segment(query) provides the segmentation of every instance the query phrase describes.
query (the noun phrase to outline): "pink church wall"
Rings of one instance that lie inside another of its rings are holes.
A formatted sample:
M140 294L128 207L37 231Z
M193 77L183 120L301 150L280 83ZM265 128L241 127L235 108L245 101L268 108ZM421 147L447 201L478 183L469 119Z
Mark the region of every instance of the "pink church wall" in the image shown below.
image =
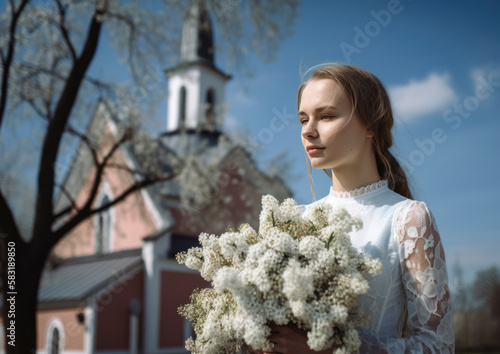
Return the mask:
M112 250L115 251L142 247L142 238L154 232L156 228L140 192L135 192L122 201L113 208L115 222L113 226L113 239ZM95 249L94 216L91 216L82 222L57 244L55 250L56 255L63 258L93 254ZM128 173L117 169L107 169L104 178L109 185L114 198L119 195L130 186L133 181ZM81 207L86 201L92 185L95 171L93 167L89 172L88 177L82 189L75 200L76 204ZM117 151L111 161L116 164L125 165L125 160L121 151ZM103 151L109 149L109 140L103 147Z
M157 230L142 195L140 192L135 192L128 197L122 202L115 207L115 220L114 239L113 250L116 251L134 248L142 247L142 239ZM110 185L115 196L122 194L128 188L132 182L130 176L120 171L115 171L112 173L107 173L107 180ZM117 152L117 161L115 163L124 163L123 157L121 152Z
M189 296L195 288L202 288L210 286L198 274L192 273L183 273L168 271L161 271L161 297L162 301L160 311L159 342L158 344L160 348L177 347L184 347L184 321L177 311L178 307L189 302Z
M51 321L58 318L62 323L64 327L64 332L63 336L64 340L64 346L63 350L68 351L80 351L84 350L84 343L85 325L77 321L77 314L81 312L81 308L70 308L66 309L37 310L37 350L45 350L46 346L47 329Z
M254 228L258 227L258 217L261 207L261 195L256 187L238 175L233 175L228 182L224 183L220 182L216 182L212 195L207 197L202 207L192 210L185 208L176 209L172 208L170 211L177 222L173 232L188 235L197 236L202 232L220 234L224 232L228 226L236 228L243 223L248 223Z
M141 269L141 271L120 282L116 287L112 289L99 300L96 305L96 310L97 326L95 347L96 351L108 351L129 350L129 328L130 324L129 311L129 306L131 298L138 298L141 302L143 310L144 308L143 298L144 286L144 273ZM139 348L142 348L142 311L139 317Z

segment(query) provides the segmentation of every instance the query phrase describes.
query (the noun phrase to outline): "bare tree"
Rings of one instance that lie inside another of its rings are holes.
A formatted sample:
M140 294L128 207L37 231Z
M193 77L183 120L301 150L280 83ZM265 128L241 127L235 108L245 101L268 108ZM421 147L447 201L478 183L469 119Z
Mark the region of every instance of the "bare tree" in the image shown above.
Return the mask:
M138 0L125 1L115 0L50 0L32 3L28 0L9 0L0 22L1 91L0 96L0 136L5 136L6 127L21 124L37 138L40 146L37 157L35 181L27 181L36 187L30 232L22 238L19 218L15 216L13 196L5 190L5 168L0 185L0 199L1 273L3 297L3 318L6 335L15 333L15 346L9 345L13 337L4 338L8 353L30 353L36 351L36 318L37 296L42 269L54 245L85 219L118 203L139 189L175 177L180 169L174 169L167 173L163 170L128 171L134 178L129 188L108 203L97 208L93 204L104 172L107 168L127 168L113 165L113 157L122 145L145 137L138 128L144 107L141 102L131 102L130 87L145 87L155 62L164 66L176 64L179 44L181 21L190 2L179 0L159 1L146 6ZM206 5L215 20L216 28L224 40L222 46L235 63L240 63L247 53L255 53L268 60L285 35L289 34L297 8L297 0L273 1L206 0ZM84 203L76 204L74 196L65 191L58 182L64 177L55 168L66 146L76 142L85 147L92 161L94 174L91 189ZM97 55L98 44L105 32L115 51L128 63L133 82L129 87L89 76L89 67ZM83 129L90 117L89 107L95 107L98 101L106 102L112 115L122 123L110 146L104 151L100 150L100 140L87 135ZM70 202L68 206L56 211L55 198L62 193ZM20 178L20 172L9 170L9 178ZM152 162L143 164L152 167L157 156L151 156ZM2 152L6 148L5 139L1 138ZM147 158L147 150L141 157Z
M470 337L471 307L469 303L471 299L470 293L471 289L470 285L465 285L463 279L464 273L463 268L459 260L457 260L453 267L455 278L453 282L453 286L454 298L453 302L454 306L454 329L456 341L456 349L463 350L470 347Z
M477 307L475 310L475 316L478 317L478 325L482 341L481 346L498 349L500 348L500 341L498 337L500 330L500 271L497 267L493 266L489 268L478 272L473 285L472 291Z

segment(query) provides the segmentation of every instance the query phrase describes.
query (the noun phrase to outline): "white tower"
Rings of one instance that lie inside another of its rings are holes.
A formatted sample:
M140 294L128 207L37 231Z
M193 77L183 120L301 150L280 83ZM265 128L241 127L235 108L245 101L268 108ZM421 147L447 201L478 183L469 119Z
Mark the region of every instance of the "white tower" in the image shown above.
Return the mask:
M214 63L214 51L211 21L202 1L194 0L187 13L183 26L181 50L181 61L179 65L165 71L169 79L168 99L167 134L197 132L213 132L220 133L224 122L224 93L225 83L231 77L217 68Z

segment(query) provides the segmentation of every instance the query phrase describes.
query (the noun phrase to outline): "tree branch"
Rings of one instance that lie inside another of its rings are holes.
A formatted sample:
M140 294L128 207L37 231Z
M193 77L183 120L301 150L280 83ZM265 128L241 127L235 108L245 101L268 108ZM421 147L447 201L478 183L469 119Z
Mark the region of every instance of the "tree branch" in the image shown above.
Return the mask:
M92 205L94 201L101 183L104 170L109 160L122 144L130 138L130 133L125 133L111 148L109 152L105 155L102 162L97 164L96 169L94 181L90 192L86 202L82 210L91 210Z
M60 16L59 28L61 32L66 44L67 44L69 50L70 50L73 61L74 62L78 61L77 60L77 56L73 45L69 37L69 34L66 27L64 26L65 20L66 10L60 0L56 0Z
M123 14L108 12L108 17L117 19L127 24L130 29L130 34L128 38L129 52L130 53L129 58L129 63L132 75L135 81L138 81L138 75L137 71L135 67L134 58L133 54L135 50L134 40L136 31L136 27L133 21L128 17L121 15Z
M97 153L96 149L93 147L91 142L88 136L82 134L75 129L69 125L66 129L68 132L76 136L82 140L91 152L95 167L96 165L96 168L99 164Z
M35 66L25 62L21 62L16 64L20 66L20 67L29 69L33 70L33 74L37 74L36 71L38 71L49 75L62 81L66 81L68 79L62 75L58 72L51 69L47 69L43 67ZM84 78L84 79L98 88L108 91L108 93L112 93L111 85L101 81L97 79L87 75ZM22 78L27 80L27 77Z
M38 192L36 204L36 217L34 225L34 235L43 235L50 232L53 221L53 203L54 181L55 173L54 168L62 136L68 121L80 87L86 72L95 54L101 29L101 16L104 10L102 9L96 9L90 23L87 35L81 56L75 61L56 106L53 120L50 122L44 142L42 150L38 180Z
M100 91L102 90L107 92L110 96L114 94L115 94L112 89L111 85L107 83L100 81L89 76L86 76L85 79L86 80L91 84L93 85Z
M50 78L50 87L51 93L42 95L48 97L53 97L54 87L54 82L58 80L62 83L66 82L67 78L59 71L55 67L61 58L57 57L53 62L50 69L25 62L17 62L16 65L21 69L23 69L24 75L20 76L21 82L25 83L28 82L35 87L38 92L42 92L42 88L38 84L37 77L41 74L47 74ZM112 84L99 80L86 74L83 80L96 88L101 97L104 96L115 97L116 93ZM52 106L50 101L46 100L43 101L46 110L49 114L42 113L39 104L31 98L24 95L21 89L14 93L14 95L18 95L24 102L28 102L34 109L37 114L42 118L46 120L50 120L49 117L52 117Z
M121 138L113 145L109 152L105 155L102 163L105 165L107 164L109 160L112 156L122 144L131 139L132 135L130 128L126 128L126 130L123 134Z
M141 171L136 169L132 169L125 165L120 164L110 163L108 161L107 166L109 168L113 168L119 170L124 171L131 174L132 176L141 175L142 173Z
M160 182L166 181L172 179L176 177L180 174L180 170L165 176L156 178L146 179L132 185L127 189L120 195L113 200L103 205L96 209L81 209L79 213L74 216L73 218L63 225L53 233L53 238L52 242L56 243L61 237L68 233L76 226L81 222L87 218L97 213L99 213L119 203L133 193L141 189Z
M17 27L18 20L26 5L28 4L29 0L23 0L16 11L14 8L14 4L11 2L12 14L12 20L9 28L10 32L7 54L4 59L2 55L2 64L3 68L2 75L1 87L0 102L0 129L1 131L2 124L7 102L8 93L8 89L10 69L12 65L15 49L15 34Z
M69 192L68 192L63 184L62 183L59 187L61 191L66 197L69 201L71 205L71 209L72 208L76 210L79 211L78 207L77 207L75 202L73 198ZM61 212L56 214L54 217L60 217L62 212L61 210Z
M0 215L2 215L0 223L0 234L4 234L8 235L9 239L17 243L25 243L21 236L13 215L11 210L6 199L5 198L3 193L0 187Z
M46 99L43 100L45 104L45 108L47 113L47 115L51 120L53 119L52 108L52 102L51 98L56 95L54 95L55 79L56 79L54 75L49 75L50 78L49 83L50 81L49 88L50 94L46 95ZM57 67L61 58L60 56L57 56L52 63L51 70L49 71L53 72L57 72Z
M54 221L56 221L61 217L69 213L70 213L73 208L70 205L59 212L54 214Z
M92 210L90 215L94 214L99 213L120 202L130 195L130 194L143 188L147 187L156 183L169 180L177 176L180 172L174 172L164 177L160 177L156 178L146 179L138 183L133 185L130 187L118 197L112 201L99 207L99 208Z
M44 113L36 104L33 99L25 99L25 100L38 115L45 120L49 122L50 122L50 117L49 115Z
M67 78L62 75L58 72L51 69L47 69L43 67L31 65L31 64L24 62L19 62L21 63L17 63L18 66L22 68L26 68L32 70L32 75L29 77L23 77L23 80L30 78L32 76L40 74L36 71L47 74L62 81L66 81Z

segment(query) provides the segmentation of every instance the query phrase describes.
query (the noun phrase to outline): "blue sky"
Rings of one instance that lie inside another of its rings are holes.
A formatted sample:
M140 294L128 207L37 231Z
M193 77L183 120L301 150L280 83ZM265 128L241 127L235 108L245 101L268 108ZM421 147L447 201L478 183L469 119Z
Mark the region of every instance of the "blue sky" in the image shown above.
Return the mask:
M250 56L248 60L254 75L252 79L236 75L226 86L226 102L229 108L226 119L226 132L245 131L262 144L262 149L257 151L256 160L262 166L284 151L293 167L282 175L300 204L310 203L312 199L302 146L295 99L302 73L313 65L330 61L342 61L363 67L378 76L388 88L394 104L396 116L393 153L405 163L416 199L425 201L436 218L446 252L452 287L456 285L453 268L457 260L463 266L466 282L472 281L476 271L494 264L500 265L500 232L496 222L500 214L500 154L500 122L498 115L500 107L500 1L454 1L406 0L396 1L305 0L300 8L300 15L296 20L293 34L282 42L273 62L265 63ZM98 57L92 64L92 74L126 81L127 74L110 53L105 41L101 41ZM331 182L321 170L313 174L318 199L328 194ZM158 116L151 119L162 128L166 127L166 98L158 109ZM226 72L224 57L216 52L216 63ZM272 124L273 118L285 123L279 130ZM162 87L168 83L163 76Z

